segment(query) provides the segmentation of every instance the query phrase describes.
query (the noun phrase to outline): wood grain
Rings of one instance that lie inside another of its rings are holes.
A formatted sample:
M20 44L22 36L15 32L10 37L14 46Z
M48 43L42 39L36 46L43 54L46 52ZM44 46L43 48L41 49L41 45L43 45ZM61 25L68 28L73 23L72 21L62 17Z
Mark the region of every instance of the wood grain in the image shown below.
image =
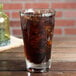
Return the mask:
M76 72L72 72L66 71L67 72L61 71L51 71L47 73L31 73L20 71L18 72L0 72L0 76L76 76Z
M0 71L26 71L25 61L23 60L0 60ZM50 71L76 71L76 62L52 62L52 68L51 66Z
M52 46L53 44L52 48L52 52L51 57L52 55L52 61L56 61L59 62L63 61L66 62L64 61L72 62L76 62L76 38L55 38L54 37L53 42ZM19 60L24 59L24 51L23 46L19 46L21 47L15 48L8 50L5 51L0 53L0 60Z
M76 76L76 38L54 38L53 42L52 51L52 55L51 53L52 59L52 66L49 72L47 73L30 73L26 72L25 66L26 68L25 64L24 57L25 59L24 54L23 46L16 48L15 48L8 50L4 51L6 52L1 52L0 55L0 76Z

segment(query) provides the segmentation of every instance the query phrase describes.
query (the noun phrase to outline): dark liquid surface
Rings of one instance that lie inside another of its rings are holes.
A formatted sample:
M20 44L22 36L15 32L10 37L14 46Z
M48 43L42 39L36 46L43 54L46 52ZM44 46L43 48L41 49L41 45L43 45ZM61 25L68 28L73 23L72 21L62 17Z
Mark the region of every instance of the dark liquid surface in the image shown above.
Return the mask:
M54 25L54 16L45 17L41 17L36 15L34 16L26 16L28 17L24 16L21 16L21 22L23 35L24 43L25 55L28 60L33 63L38 64L43 63L41 62L46 62L50 59L51 55L51 50L52 40Z

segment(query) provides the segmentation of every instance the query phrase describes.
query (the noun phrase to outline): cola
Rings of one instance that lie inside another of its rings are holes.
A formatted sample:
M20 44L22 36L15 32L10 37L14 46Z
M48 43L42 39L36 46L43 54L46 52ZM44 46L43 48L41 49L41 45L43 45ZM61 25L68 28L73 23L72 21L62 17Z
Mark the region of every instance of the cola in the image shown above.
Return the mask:
M50 13L51 14L47 13L44 13L44 14L40 12L26 12L22 14L21 17L21 24L23 36L24 43L24 47L25 57L28 58L26 59L32 63L37 64L39 64L44 62L48 62L48 61L51 57L51 52L52 44L52 40L54 28L54 14Z
M32 13L24 13L23 17L22 15L21 18L21 23L23 35L24 44L24 48L25 56L27 59L28 60L33 63L38 64L42 63L43 62L47 62L51 57L51 52L52 44L52 40L54 28L54 14L50 14L49 16L45 14L44 15L41 13L35 12L37 13L30 12Z
M26 70L30 72L48 72L51 66L51 53L52 45L52 41L54 29L55 18L54 20L55 16L55 11L52 9L27 9L20 12L21 25L23 37L24 43L24 48L25 58L26 66Z

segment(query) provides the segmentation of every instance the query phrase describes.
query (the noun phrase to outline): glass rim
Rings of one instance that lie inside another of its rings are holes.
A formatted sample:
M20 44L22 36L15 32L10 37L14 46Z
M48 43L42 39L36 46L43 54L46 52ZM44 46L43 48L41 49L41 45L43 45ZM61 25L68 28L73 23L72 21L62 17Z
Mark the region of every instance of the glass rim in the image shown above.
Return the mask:
M51 8L25 8L27 9L23 9L18 12L21 14L26 14L26 10L32 9L34 12L39 11L41 12L42 10L45 11L47 12L45 13L52 13L50 14L55 15L56 12L55 9ZM44 12L41 13L44 14ZM29 13L29 12L28 11L28 13Z

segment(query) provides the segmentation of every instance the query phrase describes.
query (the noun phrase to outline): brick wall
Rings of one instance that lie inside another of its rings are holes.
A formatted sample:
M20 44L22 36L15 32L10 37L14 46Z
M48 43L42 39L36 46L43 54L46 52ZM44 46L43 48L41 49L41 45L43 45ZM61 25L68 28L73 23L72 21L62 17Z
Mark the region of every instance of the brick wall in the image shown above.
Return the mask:
M4 4L4 10L8 15L10 19L11 34L15 35L16 36L20 37L22 36L21 33L20 23L19 12L21 9L30 8L54 8L56 11L56 19L55 26L55 30L54 32L55 36L71 36L69 37L74 36L75 38L76 34L76 0L0 0L0 2Z

